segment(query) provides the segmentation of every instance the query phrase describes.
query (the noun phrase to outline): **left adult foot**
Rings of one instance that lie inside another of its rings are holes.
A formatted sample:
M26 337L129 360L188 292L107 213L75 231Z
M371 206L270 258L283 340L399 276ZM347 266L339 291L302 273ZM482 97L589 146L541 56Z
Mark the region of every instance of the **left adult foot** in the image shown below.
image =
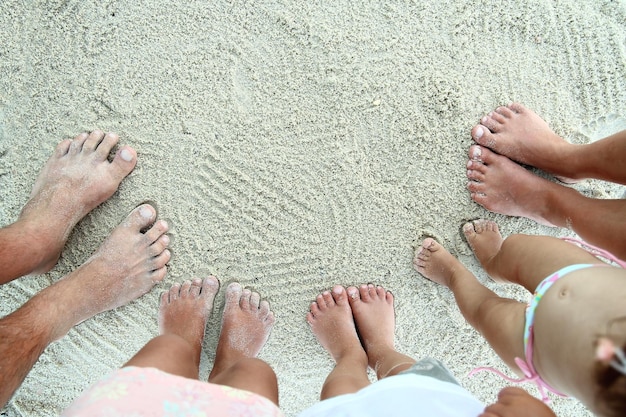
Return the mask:
M379 367L386 353L394 349L395 317L393 295L382 287L371 284L363 284L358 287L351 287L347 288L348 297L355 323L368 359L368 364L378 375Z
M270 309L269 302L261 299L259 294L243 288L240 283L230 283L226 290L226 302L223 314L222 328L218 343L214 365L209 377L209 381L233 365L241 359L250 358L256 358L268 339L275 320L274 314Z
M367 357L357 334L353 317L346 290L343 286L337 285L330 291L326 291L318 295L315 302L311 303L310 310L306 315L306 319L319 342L330 354L337 363L345 357L352 357L361 362L366 369L367 365Z
M136 151L127 145L119 149L110 163L108 159L109 154L120 138L115 134L96 130L90 133L82 133L72 140L62 141L41 171L32 190L30 199L21 212L17 223L23 226L27 236L32 237L32 244L42 248L34 252L32 272L39 273L47 272L55 265L72 228L88 213L111 196L117 189L122 180L134 169L137 161Z
M212 312L214 299L219 289L219 281L211 275L203 280L197 278L183 282L182 286L176 282L169 290L161 295L158 318L159 330L161 335L168 334L174 334L182 338L190 344L196 351L195 359L199 363L202 344L204 337L206 323Z

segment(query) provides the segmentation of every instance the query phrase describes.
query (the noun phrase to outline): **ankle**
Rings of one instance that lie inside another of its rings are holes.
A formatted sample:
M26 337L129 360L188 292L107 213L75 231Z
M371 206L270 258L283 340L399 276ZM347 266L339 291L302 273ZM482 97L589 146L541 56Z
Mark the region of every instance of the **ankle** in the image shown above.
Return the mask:
M572 180L580 180L588 178L585 169L585 165L589 162L590 154L585 145L572 144L563 140L560 145L557 153L559 157L554 159L553 165L549 171L550 172ZM564 165L562 161L568 161Z
M333 355L334 360L338 364L341 362L350 362L361 365L366 369L368 365L368 357L364 349L363 349L360 344L357 346L350 346L345 348Z
M448 288L454 292L456 287L463 281L466 280L468 274L472 275L462 264L460 267L452 269L448 280Z
M24 258L22 263L30 265L28 273L43 273L47 272L54 267L59 257L66 240L67 233L59 234L55 230L51 230L50 225L36 221L28 219L20 219L15 223L9 227L17 237L13 241L14 244L19 244L20 248L19 252Z
M396 352L393 344L379 344L375 346L371 346L366 347L367 358L369 367L376 372L377 376L380 369L386 358L388 358Z

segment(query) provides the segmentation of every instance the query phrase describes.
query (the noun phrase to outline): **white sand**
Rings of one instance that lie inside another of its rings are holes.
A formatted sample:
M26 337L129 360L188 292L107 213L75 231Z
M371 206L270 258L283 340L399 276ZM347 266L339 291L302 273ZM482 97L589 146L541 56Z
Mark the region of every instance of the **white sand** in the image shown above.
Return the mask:
M412 246L424 231L433 233L468 266L488 282L458 231L464 220L480 217L496 218L504 233L562 234L566 231L546 228L528 220L490 214L470 200L465 187L466 152L471 143L469 130L485 112L516 99L540 113L558 133L581 144L608 130L623 128L626 103L625 1L515 2L415 1L254 2L204 1L60 1L23 2L4 0L0 6L0 225L12 223L28 197L36 175L59 140L95 128L114 131L138 151L140 163L112 198L88 216L76 227L56 268L46 275L23 278L1 288L0 315L8 314L41 289L82 263L132 207L146 199L157 201L161 216L174 224L174 257L166 281L136 302L83 323L47 350L3 413L10 416L45 416L57 414L89 385L130 358L156 331L157 295L171 283L211 271L225 283L236 279L262 293L272 304L278 321L262 356L278 373L283 409L290 416L316 402L323 380L333 365L308 328L303 316L317 293L335 284L381 283L397 296L397 347L414 357L433 356L445 361L467 389L488 403L506 383L492 375L465 376L475 366L488 365L507 370L487 344L461 317L451 294L412 271ZM216 343L219 310L210 323L201 377L207 376ZM576 187L596 197L622 196L622 188L591 181ZM590 415L576 400L556 400L553 407L562 416ZM487 283L500 294L526 299L524 292Z

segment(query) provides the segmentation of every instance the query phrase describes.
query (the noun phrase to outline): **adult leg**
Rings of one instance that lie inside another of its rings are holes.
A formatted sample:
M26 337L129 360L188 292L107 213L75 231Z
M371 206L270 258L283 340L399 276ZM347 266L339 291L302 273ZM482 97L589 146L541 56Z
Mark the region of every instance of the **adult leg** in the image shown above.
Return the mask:
M545 236L533 236L517 234L503 239L496 224L487 220L476 220L463 225L463 232L470 246L483 267L497 281L515 283L524 286L529 292L533 293L541 281L555 272L567 266L575 264L604 264L599 259L577 246L557 238Z
M311 304L310 311L305 318L321 345L328 351L337 364L326 379L322 388L320 397L322 401L342 394L354 393L370 384L367 374L368 358L359 340L354 323L353 315L345 288L338 285L333 288L332 292L326 291L316 297L316 301Z
M567 179L577 179L592 178L626 184L626 172L622 167L626 154L626 130L590 144L580 145L571 144L554 133L547 123L531 110L517 102L498 108L481 119L481 123L472 129L472 138L478 143L515 161L536 167L559 176L567 182Z
M431 238L427 238L416 251L413 263L417 271L429 279L445 286L452 290L457 304L466 320L477 330L482 334L496 352L511 369L522 375L514 360L517 357L524 358L523 337L525 318L525 304L509 299L500 297L480 283L475 276L454 257L439 244Z
M213 309L213 302L219 287L219 281L214 277L208 277L203 280L197 279L186 281L182 284L174 284L169 290L161 295L158 318L160 335L148 342L125 366L149 367L156 368L168 373L192 379L198 379L201 352L205 331L206 323Z
M606 249L622 259L626 259L626 244L623 237L626 233L626 200L593 199L584 196L574 189L546 180L528 171L508 158L497 154L482 146L475 145L470 148L467 176L470 180L468 187L472 199L490 211L507 215L527 217L545 225L570 228L589 243Z
M79 268L37 294L16 311L0 320L0 406L5 404L24 379L41 354L50 343L62 337L75 325L101 312L124 305L149 291L154 284L162 280L166 273L166 264L170 258L170 252L166 248L169 242L167 235L168 225L162 221L156 221L156 212L150 205L142 205L137 208L116 228L95 253Z
M117 134L94 131L90 134L84 133L79 135L73 140L62 141L39 175L33 188L30 198L16 222L0 230L0 285L18 277L34 273L47 272L55 265L72 228L89 212L111 196L117 189L122 179L130 173L136 164L136 153L132 148L125 146L119 149L112 162L108 162L108 155L119 140Z
M369 366L376 372L378 379L395 375L411 367L416 361L412 358L397 351L394 346L395 324L394 299L393 295L382 287L371 284L363 284L359 288L349 287L347 291L352 312L358 333L366 352Z
M243 288L239 283L231 283L226 290L226 303L224 309L221 334L219 339L213 368L209 376L209 382L249 391L264 396L278 405L278 388L276 375L270 366L265 362L257 358L260 351L267 341L275 320L274 314L270 310L269 302L261 299L259 294Z

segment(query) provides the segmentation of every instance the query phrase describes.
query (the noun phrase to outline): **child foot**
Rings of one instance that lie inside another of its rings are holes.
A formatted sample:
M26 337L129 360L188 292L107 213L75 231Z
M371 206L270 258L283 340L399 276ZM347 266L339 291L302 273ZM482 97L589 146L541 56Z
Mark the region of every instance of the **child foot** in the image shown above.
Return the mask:
M240 283L230 283L226 290L226 300L223 314L221 334L218 343L214 365L209 378L210 381L223 371L229 368L242 358L256 358L268 339L275 320L274 316L267 301L261 299L259 294L243 288Z
M395 315L394 308L394 298L392 294L381 286L367 285L363 284L358 288L350 286L347 290L349 302L356 327L367 355L369 366L378 373L379 367L387 352L394 350Z
M560 175L559 179L565 182L576 182L569 178L570 173L566 172L566 164L562 164L565 155L572 145L553 132L545 121L538 116L535 112L518 103L512 103L507 106L500 107L482 118L480 124L474 127L471 132L471 136L477 143L490 149L515 161L542 169L546 171Z
M481 219L466 223L463 227L463 232L470 247L481 264L484 269L490 274L490 263L494 256L499 252L503 242L504 241L495 222ZM492 277L494 281L502 283L509 282L500 279Z
M508 158L495 153L484 147L477 145L471 145L469 152L469 159L467 166L468 187L472 200L489 210L493 212L513 216L520 216L532 219L541 224L554 227L555 225L547 220L549 204L546 204L547 192L557 187L567 188L542 178L528 171Z
M118 135L97 130L88 134L84 132L72 140L65 140L60 143L40 173L33 188L30 199L23 209L18 220L26 227L27 233L33 236L33 244L41 248L37 256L32 272L40 273L49 271L56 263L71 230L87 213L106 200L116 191L120 183L135 167L137 159L135 150L127 146L121 147L111 162L108 161L109 153L119 140Z
M466 271L466 269L459 261L437 242L431 238L426 238L420 247L416 249L413 261L413 264L416 270L425 277L434 282L449 287L452 285L452 280L457 272Z
M196 351L195 359L199 364L202 344L204 338L206 323L213 309L214 298L219 289L219 281L214 276L203 279L195 278L191 281L187 280L181 285L177 283L172 286L169 291L163 292L161 296L158 317L160 335L169 334L174 334L182 338L190 344Z
M306 319L319 342L330 354L337 364L344 358L351 356L363 364L363 368L367 368L367 358L356 331L353 315L345 288L337 285L331 291L326 291L318 295L315 302L311 303L310 310L306 315Z
M167 223L161 220L156 221L156 211L152 206L145 204L133 210L129 215L111 234L94 254L80 267L40 293L42 302L55 306L55 312L59 312L59 319L54 321L58 326L50 330L54 341L67 333L71 327L101 312L122 306L148 292L155 284L163 279L167 271L166 265L172 255L167 248L169 241Z

